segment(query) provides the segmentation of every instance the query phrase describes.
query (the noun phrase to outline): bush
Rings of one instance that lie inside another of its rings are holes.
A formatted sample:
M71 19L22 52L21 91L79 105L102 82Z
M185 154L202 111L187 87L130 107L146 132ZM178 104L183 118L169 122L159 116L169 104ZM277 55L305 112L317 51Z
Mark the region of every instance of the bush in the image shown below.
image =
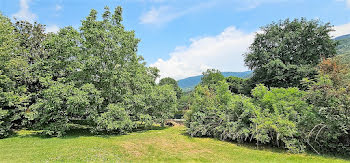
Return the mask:
M320 66L320 70L321 74L316 81L311 81L309 85L309 89L306 97L309 103L313 105L313 109L317 116L308 126L309 132L306 139L314 151L326 153L335 153L350 156L350 96L349 67L341 63L341 58L328 59L323 61Z
M93 120L98 114L100 110L100 106L102 102L102 98L100 98L100 94L93 86L88 84L82 86L78 88L73 84L65 84L53 82L53 83L48 89L44 90L41 94L42 97L39 99L37 103L33 104L30 108L32 111L27 113L27 116L35 121L35 125L34 125L37 129L44 130L44 133L49 135L56 136L61 136L67 132L70 128L69 127L72 120L80 119Z
M253 126L252 130L255 139L259 142L264 144L268 143L272 145L286 148L292 152L298 153L299 152L304 152L305 146L302 139L304 135L303 129L307 119L312 117L311 107L306 103L303 99L305 92L298 90L298 88L271 88L270 90L262 85L258 85L252 92L253 99L255 104L262 109L256 111L253 118L252 116Z
M131 131L136 126L134 122L130 119L129 113L119 104L109 104L107 107L107 111L103 113L98 117L95 120L96 126L93 130L96 132L104 132L116 134L124 134Z
M185 124L188 128L187 132L192 136L199 136L197 137L206 136L214 136L213 129L217 126L216 121L218 117L216 105L218 104L212 96L214 96L214 92L211 90L209 90L208 86L206 86L198 85L195 89L193 95L190 107L190 110L186 113L185 118L186 118L186 122Z
M232 95L229 89L229 85L224 81L220 81L215 89L210 89L206 86L197 86L193 95L193 100L189 111L186 116L187 120L186 124L188 128L188 133L192 136L204 136L215 137L224 140L231 140L241 142L249 142L254 141L258 144L266 144L286 148L292 152L298 153L304 151L305 147L302 137L303 135L303 129L306 120L311 114L311 108L303 99L305 92L301 91L296 88L273 88L269 91L267 87L259 84L252 92L253 98L246 97L241 95Z
M172 85L164 85L160 86L156 86L148 96L147 101L148 107L147 111L148 115L152 117L154 123L159 123L163 126L166 119L173 118L175 114L177 111L177 94L174 90Z

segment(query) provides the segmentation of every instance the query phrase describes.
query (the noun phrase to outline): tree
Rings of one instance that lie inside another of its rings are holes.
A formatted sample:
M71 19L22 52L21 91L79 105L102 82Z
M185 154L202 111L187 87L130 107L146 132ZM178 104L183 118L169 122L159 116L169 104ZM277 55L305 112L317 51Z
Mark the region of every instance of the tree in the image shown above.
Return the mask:
M24 84L20 82L18 82L23 80L27 71L28 65L24 58L19 55L21 48L18 39L18 35L12 25L11 21L0 13L0 139L9 136L12 132L13 129L20 127L23 125L22 121L24 113L26 109L28 98L27 90Z
M42 76L43 77L47 76L47 72L51 72L51 68L44 64L47 58L49 58L49 54L46 48L44 43L47 38L47 34L45 32L45 26L41 24L36 23L32 24L26 21L16 21L13 25L16 33L18 36L18 41L20 46L21 51L16 54L19 55L27 62L28 66L26 69L25 73L23 73L24 77L17 82L26 85L28 92L31 94L30 99L30 104L34 103L37 99L37 94L45 88L39 80Z
M149 95L148 103L148 107L147 111L154 121L160 123L163 127L164 125L165 120L173 117L177 110L177 100L176 93L171 85L164 85L162 86L157 86Z
M182 90L178 85L177 81L175 79L168 77L164 78L162 78L159 82L159 84L160 86L165 85L171 85L174 89L174 90L176 93L177 98L180 99L182 95Z
M241 78L232 76L230 76L226 78L226 81L229 85L229 89L232 93L237 94L243 94L244 92L244 86L245 80Z
M300 87L300 80L305 77L314 78L317 73L316 67L322 58L328 58L334 56L336 53L336 42L331 39L329 33L333 30L329 23L323 24L320 21L316 20L309 21L304 18L291 21L288 19L262 27L262 33L257 33L254 41L250 48L250 52L245 54L245 63L250 69L254 70L254 74L252 78L255 84L262 83L270 87Z
M203 72L203 77L201 79L201 84L204 85L208 85L210 87L211 85L215 85L220 81L224 80L225 78L221 73L219 70L213 69L209 69L205 72Z
M117 7L112 14L107 6L102 16L102 20L97 19L97 10L91 10L90 14L82 22L80 30L69 27L62 28L56 33L44 34L45 26L37 23L32 24L24 21L19 21L12 25L9 19L0 15L0 123L0 138L8 136L12 129L20 129L27 120L31 123L26 123L28 128L41 130L48 135L61 136L71 129L77 127L87 127L90 131L122 134L130 131L134 128L144 124L163 123L165 119L172 117L176 111L177 101L175 90L181 92L176 83L161 85L157 85L155 81L159 76L159 70L153 67L147 67L142 57L137 55L137 47L140 40L136 38L134 31L127 31L122 24L122 7Z
M168 85L160 86L155 83L159 70L151 67L146 67L142 57L137 55L137 47L139 39L135 38L135 31L127 31L122 24L122 7L117 7L112 15L108 7L105 7L105 11L102 15L102 20L97 20L97 10L91 10L90 14L83 20L79 32L71 27L61 28L57 34L52 33L48 35L42 43L48 57L42 57L37 63L42 66L37 68L40 75L39 82L43 89L37 92L38 98L34 104L30 107L33 112L28 113L28 117L33 118L36 128L43 130L48 134L56 136L60 136L70 129L72 125L81 125L77 122L83 122L90 127L90 131L95 132L122 134L129 132L133 129L145 124L150 125L154 123L163 123L165 119L173 116L176 109L176 97L174 91L173 85Z

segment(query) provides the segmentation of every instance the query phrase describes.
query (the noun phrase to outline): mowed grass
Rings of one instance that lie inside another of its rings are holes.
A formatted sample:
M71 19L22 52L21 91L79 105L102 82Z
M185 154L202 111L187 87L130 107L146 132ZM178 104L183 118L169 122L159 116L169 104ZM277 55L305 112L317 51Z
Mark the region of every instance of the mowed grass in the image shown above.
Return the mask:
M255 147L241 146L234 143L221 141L210 138L191 138L185 134L185 129L182 125L169 128L132 133L127 135L117 136L97 136L85 134L71 134L62 138L45 138L33 135L29 135L25 132L20 132L19 136L9 138L0 140L0 162L95 162L349 162L349 160L344 160L337 158L328 157L305 154L290 154L283 151L268 149L255 149Z

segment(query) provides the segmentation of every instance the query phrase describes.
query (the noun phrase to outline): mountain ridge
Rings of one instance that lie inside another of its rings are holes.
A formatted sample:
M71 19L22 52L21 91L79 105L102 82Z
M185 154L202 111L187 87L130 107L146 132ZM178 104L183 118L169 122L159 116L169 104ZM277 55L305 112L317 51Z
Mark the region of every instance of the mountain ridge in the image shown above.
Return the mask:
M346 34L346 35L339 36L333 39L335 40L339 43L336 48L338 56L339 55L350 55L350 34ZM198 84L201 82L201 77L204 75L196 75L198 76L193 76L182 79L181 79L177 81L180 88L181 88L185 91L188 91L192 89ZM247 78L251 76L253 71L245 71L243 72L222 72L222 73L225 77L232 76L243 78Z
M181 88L186 91L193 89L195 86L201 82L201 77L204 75L198 75L196 76L188 77L177 81L180 88ZM227 77L229 76L233 76L243 78L249 78L253 71L245 71L243 72L222 72L223 76Z

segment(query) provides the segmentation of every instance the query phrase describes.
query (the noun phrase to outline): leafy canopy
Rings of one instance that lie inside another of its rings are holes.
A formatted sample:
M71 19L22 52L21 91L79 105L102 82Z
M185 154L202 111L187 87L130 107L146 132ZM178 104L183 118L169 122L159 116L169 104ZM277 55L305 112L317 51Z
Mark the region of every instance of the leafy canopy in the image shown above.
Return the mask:
M248 67L254 71L253 80L255 84L262 83L269 87L300 87L300 80L305 77L313 78L317 73L316 67L322 58L328 58L334 56L336 53L336 42L331 39L329 33L333 30L329 23L323 24L318 20L313 20L309 21L304 18L291 20L287 19L277 23L273 23L261 28L262 32L261 33L257 33L254 41L250 47L250 52L245 54L245 62Z

